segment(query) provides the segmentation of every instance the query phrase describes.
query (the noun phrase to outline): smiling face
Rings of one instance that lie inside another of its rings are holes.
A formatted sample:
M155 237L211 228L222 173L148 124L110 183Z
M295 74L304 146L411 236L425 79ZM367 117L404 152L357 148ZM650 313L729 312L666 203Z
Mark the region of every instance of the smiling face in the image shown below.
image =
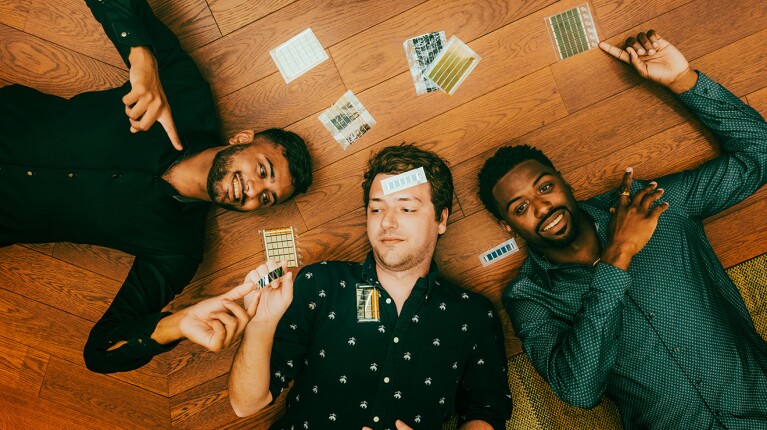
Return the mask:
M545 166L536 160L528 160L517 165L499 180L492 190L493 195L503 218L502 224L508 230L512 230L524 239L528 245L540 251L548 249L566 248L578 237L580 212L569 186L553 168Z
M399 272L411 269L419 265L429 265L435 249L438 236L446 231L448 208L444 209L438 221L436 216L434 206L431 201L431 187L428 182L385 196L380 181L395 175L377 174L371 186L367 212L367 231L377 264L390 271Z
M284 202L293 194L294 189L287 161L281 147L262 137L257 137L250 143L235 143L221 150L216 154L209 172L207 182L207 191L212 201L225 209L240 211L250 211L263 207L267 207Z

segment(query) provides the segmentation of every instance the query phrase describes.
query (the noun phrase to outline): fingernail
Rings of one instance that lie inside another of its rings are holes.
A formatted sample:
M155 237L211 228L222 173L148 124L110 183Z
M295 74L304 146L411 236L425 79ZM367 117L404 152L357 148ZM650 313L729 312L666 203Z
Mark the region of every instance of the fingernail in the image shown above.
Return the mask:
M648 184L655 186L657 186L657 182L653 181L652 181Z
M633 172L633 168L631 167L627 167L626 170L626 172L630 173Z
M656 40L655 42L652 42L652 46L657 48L658 44Z
M662 192L665 190L663 188L659 188L655 191Z
M639 55L643 55L645 54L645 50L640 48L637 52Z

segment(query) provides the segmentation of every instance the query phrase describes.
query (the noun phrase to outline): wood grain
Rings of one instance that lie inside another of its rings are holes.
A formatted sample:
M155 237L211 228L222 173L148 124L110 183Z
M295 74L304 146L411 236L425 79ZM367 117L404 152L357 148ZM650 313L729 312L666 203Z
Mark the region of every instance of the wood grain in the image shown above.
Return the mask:
M0 337L0 384L4 387L4 391L14 391L30 395L36 396L42 385L50 355L43 353L32 348L4 337Z
M221 33L211 12L205 0L175 0L171 2L163 0L147 0L156 16L176 34L184 51L190 52L221 37Z
M646 21L647 17L655 17L669 12L681 6L691 2L691 0L650 0L642 2L638 2L618 0L592 0L592 11L599 31L600 39L604 39L609 38L628 28L636 26Z
M749 105L759 112L763 117L767 116L767 87L765 87L748 95L747 98Z
M444 31L448 39L453 35L458 36L463 42L468 43L482 36L517 20L554 2L550 0L520 1L471 0L431 0L412 8L407 11L366 30L333 46L330 51L347 86L358 91L366 89L408 70L408 66L403 47L404 41L412 37L431 32Z
M0 0L0 23L20 30L24 29L28 17L30 0Z
M105 64L83 55L62 48L50 42L27 35L10 27L0 24L0 40L4 40L0 47L0 77L14 83L22 84L39 90L43 92L67 98L82 92L106 89L121 85L127 80L127 72L110 65Z
M168 412L169 402L167 398L120 382L108 376L92 373L79 366L53 356L49 363L49 370L40 393L40 398L56 404L74 409L115 426L131 429L165 429L170 427Z
M767 208L767 193L762 193L754 202L743 202L738 209L705 225L705 229L707 237L723 266L727 268L767 252L767 223L764 223L761 216Z
M46 255L52 255L56 243L41 243L39 244L20 244L17 246L22 246Z
M608 42L622 47L627 37L634 36L640 31L655 29L682 52L694 67L706 72L710 71L725 74L736 74L739 68L765 61L757 55L763 48L753 48L765 45L762 29L767 28L767 3L757 0L739 1L735 7L717 0L695 0L610 38ZM629 66L617 61L597 48L552 65L552 69L569 112L574 112L638 84L642 81ZM727 65L738 64L733 67L724 67L715 60L710 59L699 62L694 60L718 50L723 50L716 55L733 58L734 62L728 62ZM710 19L708 14L700 14L701 9L715 15L718 19ZM727 50L721 49L741 40L745 41ZM756 33L762 34L754 39L746 37ZM739 26L730 24L739 21ZM682 21L686 25L677 25ZM635 2L629 7L636 7ZM735 77L733 83L739 80Z
M76 244L68 242L62 242L55 245L52 255L55 258L83 269L91 271L116 281L121 285L125 280L135 258L135 257L120 251L108 248L92 245L80 244ZM111 295L113 297L117 290Z
M125 429L121 425L104 421L97 417L90 416L81 412L79 407L68 408L32 395L13 390L3 390L3 394L0 398L0 428L8 430L52 429L81 430Z
M211 11L222 34L226 35L252 22L260 19L298 0L262 0L255 2L247 0L208 0L208 4Z
M191 53L211 84L215 94L220 97L233 92L278 70L268 52L307 28L311 28L323 47L327 48L342 40L391 17L424 0L400 0L389 2L383 2L372 0L363 0L352 3L336 3L319 0L303 0L290 4L265 17L246 26L225 38L219 39Z

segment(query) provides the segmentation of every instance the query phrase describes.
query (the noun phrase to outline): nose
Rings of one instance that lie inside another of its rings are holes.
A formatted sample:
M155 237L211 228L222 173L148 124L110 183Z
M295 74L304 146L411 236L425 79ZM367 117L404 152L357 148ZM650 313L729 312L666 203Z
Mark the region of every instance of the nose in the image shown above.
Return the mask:
M396 229L398 225L396 216L396 212L392 210L387 210L382 218L381 222L381 226L386 230L392 230Z
M255 181L252 179L248 179L244 181L244 191L243 189L244 194L248 196L248 198L252 198L256 196L258 192Z
M552 207L551 202L546 199L540 199L532 203L534 206L535 216L540 219L546 216L550 211Z

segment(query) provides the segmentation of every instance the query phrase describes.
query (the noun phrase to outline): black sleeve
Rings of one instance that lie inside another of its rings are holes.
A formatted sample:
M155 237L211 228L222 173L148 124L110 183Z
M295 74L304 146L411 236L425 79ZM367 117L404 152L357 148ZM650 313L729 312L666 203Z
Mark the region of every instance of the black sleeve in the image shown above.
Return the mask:
M193 258L182 256L165 256L152 258L137 257L124 283L109 308L93 328L85 346L84 357L87 368L94 372L105 373L133 370L146 364L156 355L171 350L178 342L162 346L150 338L159 320L169 314L161 311L190 281L197 269L199 263ZM125 340L127 344L111 351L107 351L112 345Z

